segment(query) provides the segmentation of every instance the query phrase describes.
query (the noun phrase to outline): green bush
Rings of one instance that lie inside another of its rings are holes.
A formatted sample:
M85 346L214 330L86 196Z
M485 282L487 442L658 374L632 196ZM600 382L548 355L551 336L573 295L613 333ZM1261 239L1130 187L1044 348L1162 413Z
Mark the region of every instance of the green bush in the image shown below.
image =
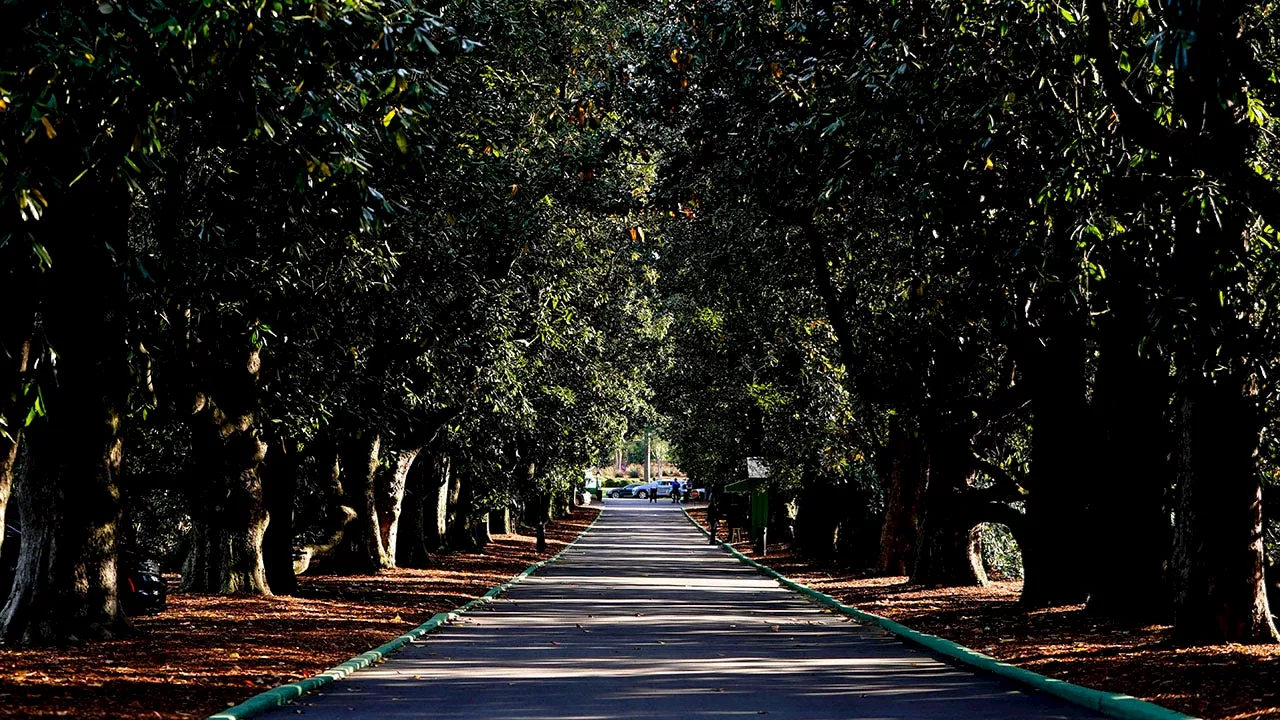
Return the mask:
M1023 565L1021 551L1009 528L1002 524L984 523L979 527L984 568L992 580L1014 580L1023 578Z

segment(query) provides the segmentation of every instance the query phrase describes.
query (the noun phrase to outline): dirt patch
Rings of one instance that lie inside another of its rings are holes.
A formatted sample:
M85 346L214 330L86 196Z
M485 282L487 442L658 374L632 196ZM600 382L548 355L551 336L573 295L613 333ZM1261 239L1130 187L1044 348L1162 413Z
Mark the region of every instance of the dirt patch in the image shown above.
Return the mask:
M537 553L533 536L497 534L482 554L460 553L441 556L438 566L427 570L396 570L369 576L301 576L298 597L253 597L171 593L166 613L134 619L139 634L132 638L61 649L29 650L0 649L0 717L44 718L65 716L95 720L125 717L173 719L203 718L273 686L311 676L385 642L428 620L435 613L454 609L517 574L532 563L559 552L591 523L600 510L582 507L569 518L547 527L547 552Z
M1169 641L1169 625L1137 627L1118 624L1088 614L1082 604L1026 612L1017 604L1022 582L997 582L986 588L925 588L909 584L906 577L867 577L865 573L821 567L795 555L786 544L771 545L768 557L757 557L746 542L734 545L741 552L800 583L833 596L854 607L899 621L917 630L942 637L1010 663L1080 685L1131 695L1189 714L1213 720L1252 720L1256 718L1280 718L1280 645L1247 646L1235 644L1174 648ZM690 507L690 514L705 526L705 509Z

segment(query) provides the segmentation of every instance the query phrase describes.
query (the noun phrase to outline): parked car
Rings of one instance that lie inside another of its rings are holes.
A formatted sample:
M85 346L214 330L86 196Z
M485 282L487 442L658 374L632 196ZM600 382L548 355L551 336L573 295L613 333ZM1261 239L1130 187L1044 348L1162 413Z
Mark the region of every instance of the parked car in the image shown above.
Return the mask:
M641 483L632 483L623 487L610 489L608 493L609 497L613 498L636 497L636 491L645 484Z
M162 575L159 562L130 551L122 551L118 562L123 576L119 579L119 590L122 607L125 613L132 616L163 612L167 606L167 587Z
M642 499L646 499L653 496L669 498L671 494L676 479L662 479L652 481L648 483L632 483L620 488L610 489L606 494L612 498L625 498L632 497ZM691 491L690 497L694 499L706 497L707 492L706 488L699 488ZM688 480L681 480L683 490L687 490Z
M633 483L621 488L614 488L608 492L609 497L616 498L623 498L632 497L642 499L646 499L654 495L658 497L670 497L674 481L667 479L652 481L648 483Z
M672 479L661 479L652 481L646 484L642 484L636 491L636 497L643 498L647 498L651 496L664 497L670 497L675 481Z

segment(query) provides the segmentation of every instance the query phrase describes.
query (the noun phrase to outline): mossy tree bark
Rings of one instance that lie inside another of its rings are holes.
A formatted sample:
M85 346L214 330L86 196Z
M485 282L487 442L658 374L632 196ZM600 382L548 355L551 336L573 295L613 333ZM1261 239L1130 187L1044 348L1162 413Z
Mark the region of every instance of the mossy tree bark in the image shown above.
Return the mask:
M262 472L267 447L260 436L257 382L261 367L259 351L252 348L239 357L231 356L224 365L218 358L201 358L197 364L200 382L207 389L196 392L190 422L192 433L192 472L195 482L189 497L193 524L191 550L184 565L182 586L187 592L271 594L266 577L263 542L269 518L266 508Z

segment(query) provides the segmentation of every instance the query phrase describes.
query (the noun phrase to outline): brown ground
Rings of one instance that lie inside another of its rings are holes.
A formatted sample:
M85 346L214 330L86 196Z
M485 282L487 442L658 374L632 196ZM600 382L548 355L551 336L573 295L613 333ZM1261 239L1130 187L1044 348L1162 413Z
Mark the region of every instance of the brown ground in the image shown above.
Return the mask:
M396 570L373 576L302 576L299 597L236 597L171 593L167 612L134 620L139 632L135 638L53 650L0 650L0 717L39 718L65 716L95 720L125 717L148 718L202 718L271 687L311 676L383 643L426 621L435 613L453 609L504 582L534 562L558 552L583 531L599 511L583 507L572 517L548 527L548 551L537 554L532 536L497 535L484 553L443 555L439 567L428 570Z
M865 573L820 567L794 555L786 545L771 545L767 558L757 558L746 543L735 544L740 551L800 583L833 596L854 607L896 620L914 629L939 636L1013 664L1080 685L1132 695L1189 714L1215 720L1280 718L1280 645L1248 646L1236 644L1175 648L1168 642L1169 626L1161 625L1142 627L1121 626L1087 614L1081 604L1027 612L1016 605L1022 582L997 582L986 588L925 588L908 584L906 577L867 577ZM705 526L705 509L690 507L691 514Z

